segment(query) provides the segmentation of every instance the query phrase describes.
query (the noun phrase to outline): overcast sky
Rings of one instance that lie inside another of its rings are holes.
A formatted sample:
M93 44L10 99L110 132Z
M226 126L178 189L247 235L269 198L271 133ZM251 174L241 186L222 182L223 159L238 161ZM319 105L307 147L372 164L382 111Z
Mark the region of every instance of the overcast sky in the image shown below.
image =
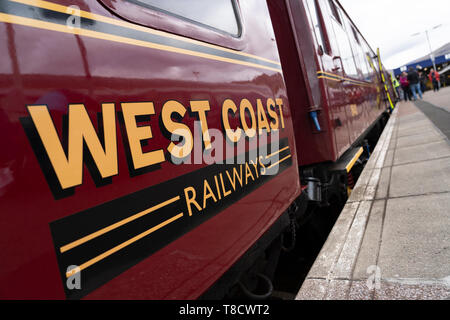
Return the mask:
M450 41L450 0L340 0L340 2L366 39L375 51L378 46L381 51L381 57L386 68L392 69L397 68L415 59L429 54L430 50L426 39L425 30L431 30L429 33L431 45L434 51ZM420 31L421 35L410 36ZM442 24L439 28L432 30L435 26Z

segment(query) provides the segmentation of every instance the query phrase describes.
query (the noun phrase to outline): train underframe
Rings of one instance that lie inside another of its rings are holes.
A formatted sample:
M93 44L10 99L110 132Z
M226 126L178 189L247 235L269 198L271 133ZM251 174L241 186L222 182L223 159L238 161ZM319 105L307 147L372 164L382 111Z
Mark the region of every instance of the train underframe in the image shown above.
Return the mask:
M389 112L384 112L379 117L353 144L349 150L335 163L323 163L306 167L299 167L300 177L303 186L302 193L259 240L206 292L199 299L250 299L255 300L276 299L289 300L295 297L335 223L378 141L389 118ZM351 168L347 170L351 161Z

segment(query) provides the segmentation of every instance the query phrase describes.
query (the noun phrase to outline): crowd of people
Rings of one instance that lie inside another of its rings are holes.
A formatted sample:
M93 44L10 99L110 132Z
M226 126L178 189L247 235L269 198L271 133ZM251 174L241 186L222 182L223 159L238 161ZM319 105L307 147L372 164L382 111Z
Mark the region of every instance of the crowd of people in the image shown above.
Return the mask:
M426 86L427 77L424 72L416 70L413 67L409 67L408 72L403 72L398 78L394 78L393 81L394 86L400 99L407 101L415 101L419 98L422 99ZM434 91L439 91L440 87L440 74L435 70L432 67L428 76L429 81L433 84Z

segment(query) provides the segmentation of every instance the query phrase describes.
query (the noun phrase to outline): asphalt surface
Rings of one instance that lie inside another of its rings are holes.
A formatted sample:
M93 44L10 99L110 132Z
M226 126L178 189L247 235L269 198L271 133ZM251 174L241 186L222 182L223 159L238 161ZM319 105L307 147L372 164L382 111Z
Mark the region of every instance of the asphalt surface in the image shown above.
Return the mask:
M450 113L445 109L430 103L426 101L420 100L416 100L415 104L433 123L450 141Z

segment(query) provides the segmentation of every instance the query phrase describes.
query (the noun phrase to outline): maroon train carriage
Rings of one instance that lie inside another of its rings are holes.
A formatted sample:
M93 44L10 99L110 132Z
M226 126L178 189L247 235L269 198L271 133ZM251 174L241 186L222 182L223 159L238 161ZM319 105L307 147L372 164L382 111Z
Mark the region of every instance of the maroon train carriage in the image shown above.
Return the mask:
M287 235L293 235L305 217L343 204L352 185L370 152L390 108L380 70L381 62L336 0L271 1L249 0L183 1L133 0L1 0L0 5L0 139L0 253L0 299L186 299L236 297L263 298L270 296L285 253ZM305 246L298 238L290 245Z

